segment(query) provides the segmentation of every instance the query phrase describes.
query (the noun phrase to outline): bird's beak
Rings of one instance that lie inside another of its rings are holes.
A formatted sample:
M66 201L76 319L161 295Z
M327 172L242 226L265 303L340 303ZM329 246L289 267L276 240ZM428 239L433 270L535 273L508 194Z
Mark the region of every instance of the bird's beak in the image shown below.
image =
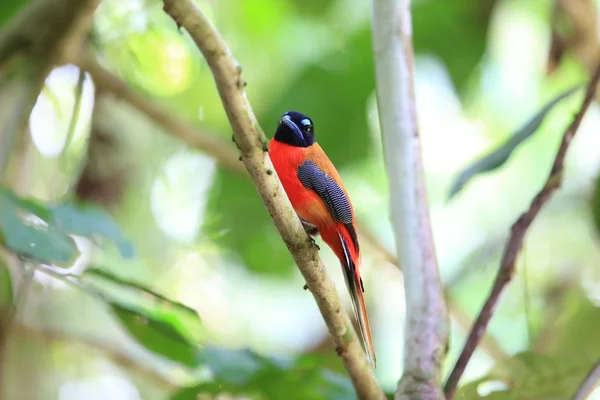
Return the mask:
M280 121L280 123L284 124L288 127L302 140L304 140L304 137L300 129L292 120L289 115L284 115Z

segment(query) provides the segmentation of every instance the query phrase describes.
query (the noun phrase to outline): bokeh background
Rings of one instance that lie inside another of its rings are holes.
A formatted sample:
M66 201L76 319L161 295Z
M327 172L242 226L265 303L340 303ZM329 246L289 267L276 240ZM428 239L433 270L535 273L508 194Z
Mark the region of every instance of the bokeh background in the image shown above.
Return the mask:
M97 73L81 74L74 64L56 67L49 75L14 154L4 185L20 196L51 205L65 202L90 203L113 217L88 223L110 225L112 241L95 241L76 234L79 257L56 270L78 275L90 267L148 287L197 311L202 324L191 323L195 340L233 352L216 355L216 366L225 357L232 357L221 370L229 378L206 391L236 393L234 380L245 398L354 398L316 305L248 178L240 173L241 163L222 161L234 151L230 129L208 67L186 32L180 34L158 0L103 0L96 12L86 48L94 68L111 72L128 86L115 89ZM447 374L458 356L471 323L488 294L511 223L524 211L547 177L559 140L583 98L580 90L549 109L540 127L518 146L503 165L468 181L457 194L448 198L454 179L467 165L506 141L547 103L575 85L586 81L598 55L597 2L590 0L416 0L412 3L416 73L416 98L429 202L438 261L451 315L451 344L445 367ZM341 173L360 221L366 295L378 358L377 377L386 392L392 393L402 372L405 305L401 270L394 264L394 241L389 219L389 201L376 108L370 28L371 2L352 0L225 0L197 2L223 35L243 69L247 94L265 134L270 138L282 113L293 108L312 117L317 139ZM600 162L600 111L593 103L567 156L563 186L544 209L527 234L516 274L464 376L464 385L455 398L566 398L600 356L600 252L597 226L599 202L593 202ZM20 304L4 349L2 389L6 399L166 399L211 374L202 363L191 369L148 349L106 302L44 272L36 272L31 286ZM301 360L301 372L289 369L287 381L259 371L257 359L233 351L246 348L274 363ZM220 139L220 159L180 139L186 130ZM22 83L6 72L0 90L0 125L10 117L11 93ZM323 259L350 311L338 261L324 244L320 246ZM0 30L27 1L10 0L0 8ZM335 390L301 394L317 371ZM113 282L95 281L97 286L117 297L132 295ZM75 129L69 129L77 97L81 99ZM12 270L14 283L23 274Z

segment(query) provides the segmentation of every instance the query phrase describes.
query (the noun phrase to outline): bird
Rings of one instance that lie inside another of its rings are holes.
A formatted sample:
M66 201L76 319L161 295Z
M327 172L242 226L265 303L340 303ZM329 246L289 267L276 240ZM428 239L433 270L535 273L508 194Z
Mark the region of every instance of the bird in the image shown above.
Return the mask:
M363 347L371 365L376 368L376 358L364 295L364 285L360 274L361 256L353 207L338 171L315 139L314 123L311 118L297 111L284 112L279 121L274 135L269 143L269 156L274 168L291 203L311 239L318 234L331 249L340 261L347 288L352 301L353 310L358 323Z

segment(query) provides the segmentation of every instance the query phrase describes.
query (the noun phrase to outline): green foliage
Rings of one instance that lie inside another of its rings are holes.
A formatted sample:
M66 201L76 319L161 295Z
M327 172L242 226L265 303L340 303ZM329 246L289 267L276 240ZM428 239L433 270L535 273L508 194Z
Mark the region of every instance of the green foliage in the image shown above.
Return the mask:
M13 307L13 291L12 280L9 268L4 262L5 261L0 257L0 312L2 312Z
M217 394L222 392L251 395L255 398L266 399L273 399L280 398L284 392L286 399L321 399L344 400L356 398L351 382L347 377L332 371L320 368L318 358L313 356L305 356L295 360L270 358L259 355L249 350L234 350L206 347L200 352L200 357L204 364L210 367L215 381L202 383L196 386L184 389L173 396L171 400L191 400L201 393Z
M496 0L465 0L450 2L443 0L425 0L416 2L412 7L413 33L413 42L416 53L428 53L440 58L444 63L456 88L462 90L484 54L487 38L487 33L491 12Z
M51 208L52 218L55 226L59 229L76 235L88 237L101 237L110 240L115 243L118 247L122 256L128 258L133 257L134 250L132 245L123 235L119 227L109 214L96 207L89 205L81 205L78 207L73 205L61 204Z
M598 175L595 180L591 202L591 210L594 224L596 228L596 232L600 235L600 175Z
M29 200L20 199L6 189L0 187L0 240L7 248L24 257L31 258L43 262L64 264L74 260L78 253L75 243L69 235L53 227L51 223L52 215L49 210L39 203Z
M296 399L355 399L352 384L347 377L321 367L322 359L312 356L304 356L295 360L262 356L248 349L230 349L200 345L194 337L197 331L203 330L199 316L195 311L181 303L172 300L138 283L129 281L98 268L87 270L77 284L80 288L106 302L122 325L136 341L154 353L190 368L207 367L211 373L211 379L192 387L185 388L175 394L172 399L194 399L198 393L219 393L223 392L258 395L262 398L278 398L281 393L291 393L285 398ZM190 324L190 320L194 320L195 324ZM110 288L109 282L115 286Z
M7 21L15 15L22 8L26 6L29 2L29 0L2 0L2 7L0 7L0 28L2 28Z
M179 342L194 343L199 341L204 331L200 318L195 310L179 302L172 300L141 284L112 274L101 268L94 268L86 271L81 280L87 288L91 289L112 307L123 322L124 320L129 328L129 317L133 317L128 311L141 315L155 326L160 328L161 332L166 333L173 338L179 338ZM134 336L143 333L141 328L130 325L135 328ZM158 347L149 341L147 348L153 348Z
M146 314L141 314L135 310L124 307L115 302L110 302L111 307L117 317L128 331L138 342L149 350L189 367L193 367L197 365L196 354L196 347L182 334L170 324L162 320Z
M132 245L122 236L119 228L109 215L94 207L88 206L81 208L66 204L49 205L30 199L20 198L6 188L0 187L0 240L7 248L24 257L47 263L68 264L74 260L78 254L76 245L70 234L91 237L101 237L114 241L119 247L123 256L131 257L133 253Z
M367 157L373 144L370 139L367 117L367 101L372 92L374 82L370 32L365 28L356 33L342 50L335 51L307 67L281 96L273 99L271 107L258 116L266 135L270 139L282 114L289 109L295 109L309 115L314 121L317 140L334 163L339 168ZM226 171L218 171L208 205L209 215L218 215L218 218L208 221L204 228L206 232L225 232L216 241L241 255L247 267L255 272L285 275L291 273L293 264L291 256L280 238L253 185L248 179ZM335 87L337 90L323 90L324 87ZM248 227L252 227L252 234L248 233Z
M549 102L524 125L508 138L508 140L499 147L475 161L458 173L450 189L449 198L452 198L456 194L476 175L496 169L505 163L509 158L515 149L536 132L550 111L561 101L577 91L582 86L578 85L576 87L568 89Z
M560 315L554 327L554 331L553 340L548 349L554 354L559 354L565 356L571 356L575 354L586 354L590 357L600 359L600 342L598 339L600 336L600 307L592 303L579 289L571 293L563 302Z
M591 303L581 292L575 292L566 298L562 305L559 319L552 329L552 341L543 354L526 351L498 363L489 374L460 388L456 397L467 400L478 399L500 400L507 399L519 399L538 400L571 398L589 371L600 358L600 323L600 308ZM493 389L490 393L485 392Z
M588 353L578 357L547 356L528 351L519 354L499 364L486 376L468 384L460 389L457 394L457 398L468 400L480 399L493 400L525 399L530 400L565 399L570 398L575 392L597 359L594 355Z

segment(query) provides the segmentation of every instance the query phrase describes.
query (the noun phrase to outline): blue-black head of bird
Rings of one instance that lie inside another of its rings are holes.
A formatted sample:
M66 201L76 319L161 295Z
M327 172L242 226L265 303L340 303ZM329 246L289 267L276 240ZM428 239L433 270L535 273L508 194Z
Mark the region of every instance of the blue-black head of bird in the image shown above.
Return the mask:
M307 116L296 111L289 111L284 114L280 120L275 134L274 139L292 146L301 147L309 147L315 142L314 131L314 125L311 119Z

